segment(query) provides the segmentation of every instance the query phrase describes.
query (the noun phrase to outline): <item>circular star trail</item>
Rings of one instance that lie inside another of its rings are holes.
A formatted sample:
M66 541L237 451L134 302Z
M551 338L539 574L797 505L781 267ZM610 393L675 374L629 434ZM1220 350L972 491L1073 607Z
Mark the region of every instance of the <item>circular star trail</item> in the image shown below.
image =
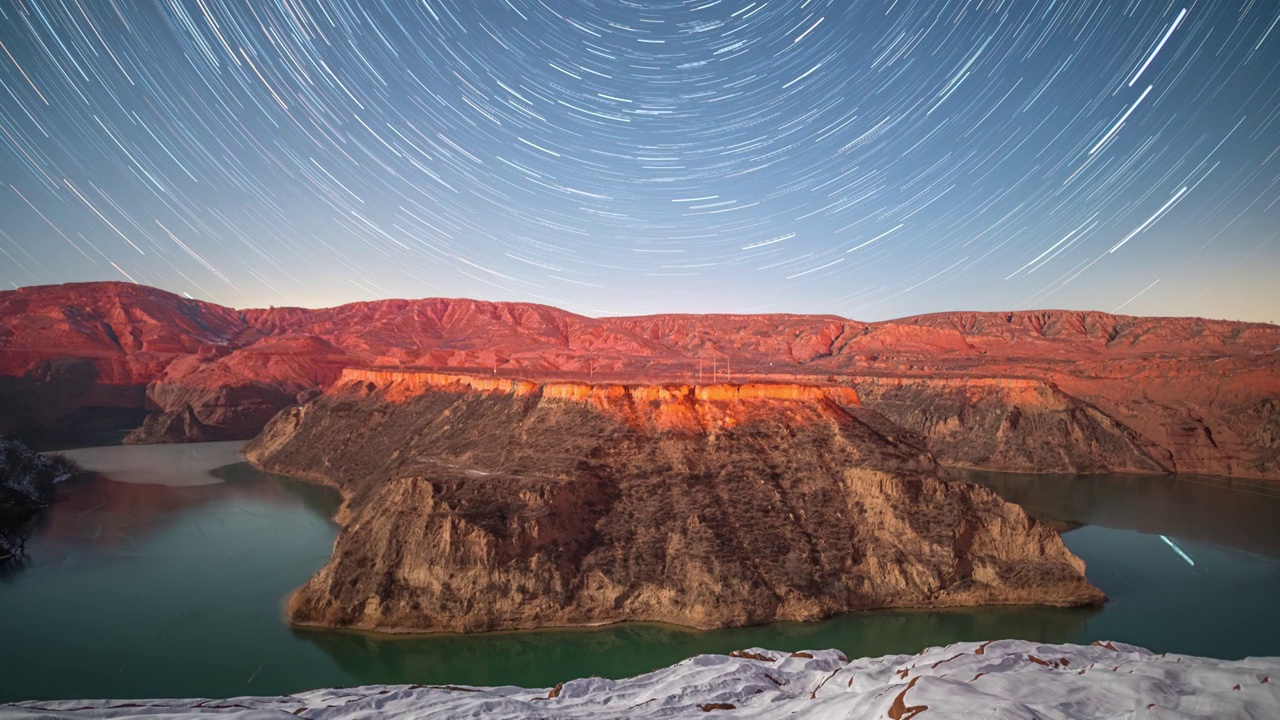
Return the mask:
M273 304L327 305L383 297L459 296L544 302L591 314L673 311L831 312L866 319L942 310L1062 307L1280 321L1280 20L1275 2L811 0L0 0L0 283L9 286L96 279L129 279L238 307Z

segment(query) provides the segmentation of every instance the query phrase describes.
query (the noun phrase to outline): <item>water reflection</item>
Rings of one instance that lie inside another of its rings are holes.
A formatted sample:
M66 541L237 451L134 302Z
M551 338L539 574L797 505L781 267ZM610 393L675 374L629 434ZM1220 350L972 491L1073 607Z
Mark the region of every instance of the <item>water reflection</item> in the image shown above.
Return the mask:
M1160 535L1088 525L1063 536L1068 547L1088 563L1087 577L1108 594L1109 600L1103 611L1091 617L1083 641L1102 638L1118 640L1161 651L1234 659L1249 656L1280 656L1280 623L1274 622L1274 603L1280 596L1280 559L1220 545L1177 538L1178 553ZM1258 534L1275 534L1275 526L1255 529ZM1195 561L1190 565L1183 556Z
M334 518L341 504L341 497L336 489L316 483L260 471L245 461L214 468L209 474L226 482L226 486L234 496L250 497L259 502L264 502L281 508L294 507L299 503L318 518L322 518L335 528L338 528Z
M1209 543L1280 558L1280 484L1262 481L1204 476L1096 475L1036 475L972 472L966 478L992 488L1007 500L1023 506L1032 515L1066 522L1129 530Z
M262 505L257 512L294 507L300 502L315 515L331 522L340 504L340 495L331 488L261 472L239 459L236 442L230 453L221 453L232 463L206 471L213 481L187 484L162 484L118 481L114 478L125 471L116 469L111 476L98 472L88 472L65 487L53 511L44 513L37 518L33 535L39 540L29 549L28 564L37 560L32 553L44 553L46 562L64 562L89 547L108 552L143 551L155 534L163 532L174 523L197 522L191 516L210 503L246 503Z
M295 639L282 618L280 603L285 594L306 580L327 558L337 530L331 519L338 506L338 494L324 487L260 473L239 460L238 443L217 449L226 465L212 470L213 478L167 484L132 484L99 474L84 478L50 509L28 544L28 561L21 570L0 579L0 630L6 657L23 659L0 672L0 700L39 698L205 696L284 692L352 682L323 653ZM112 462L149 464L151 473L185 473L181 462L165 470L166 455L149 448L121 447Z
M1012 608L987 608L946 611L881 611L850 614L819 623L786 623L759 627L703 631L644 624L625 624L586 629L388 639L363 634L297 630L297 637L315 644L361 683L417 683L489 685L519 684L528 687L548 687L566 679L595 675L618 678L650 671L701 653L727 653L738 648L761 647L785 651L838 648L853 657L917 652L926 647L961 641L1011 637L1044 642L1064 643L1079 635L1098 609Z
M851 656L907 653L956 641L1014 637L1043 642L1125 641L1164 651L1236 658L1251 654L1280 655L1280 624L1270 621L1280 589L1280 489L1261 484L1211 478L991 476L977 478L1040 515L1087 524L1063 535L1069 547L1087 561L1089 578L1112 598L1103 609L994 608L856 613L822 622L703 632L649 625L621 625L582 630L406 638L290 629L282 619L281 600L327 560L337 530L331 519L340 502L336 492L322 486L259 473L240 460L235 443L201 447L203 468L154 447L119 447L106 452L118 481L135 466L172 484L126 484L101 475L86 478L49 512L28 547L31 560L24 571L0 579L0 629L5 656L23 658L0 673L0 700L93 697L227 696L294 692L315 687L369 683L407 683L548 686L569 678L595 674L617 678L669 665L692 655L758 646L784 650L839 648ZM1196 564L1184 562L1159 535L1172 539Z

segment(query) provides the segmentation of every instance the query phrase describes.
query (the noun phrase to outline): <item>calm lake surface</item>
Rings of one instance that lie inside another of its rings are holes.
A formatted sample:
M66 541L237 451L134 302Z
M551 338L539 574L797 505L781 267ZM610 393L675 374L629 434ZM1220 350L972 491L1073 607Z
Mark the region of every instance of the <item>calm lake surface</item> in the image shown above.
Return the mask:
M650 626L621 625L597 629L404 639L291 629L282 620L282 598L326 561L337 530L331 519L339 498L329 489L255 471L240 460L237 442L193 445L96 448L69 452L99 474L79 483L49 512L30 543L28 564L0 575L1 700L279 694L322 686L399 683L549 686L566 679L594 674L618 678L668 665L695 654L759 646L785 650L837 647L851 656L913 653L933 644L1009 637L1056 643L1112 639L1156 650L1236 659L1250 655L1280 655L1280 484L1196 477L972 475L1038 516L1067 523L1066 544L1087 562L1089 578L1112 598L1102 610L1002 608L950 611L888 611L848 615L824 622L705 632Z

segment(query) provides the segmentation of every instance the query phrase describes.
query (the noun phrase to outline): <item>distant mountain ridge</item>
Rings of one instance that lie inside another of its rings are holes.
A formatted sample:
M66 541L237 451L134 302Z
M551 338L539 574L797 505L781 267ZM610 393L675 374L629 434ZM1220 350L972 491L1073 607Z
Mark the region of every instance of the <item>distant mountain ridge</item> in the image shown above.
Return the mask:
M941 462L957 466L1068 472L1119 469L1189 472L1280 478L1280 328L1273 325L1187 318L1146 318L1077 311L955 312L868 323L827 315L666 315L590 318L543 305L439 298L364 302L323 309L277 308L239 311L138 285L107 282L34 287L0 293L0 432L15 432L52 445L129 433L138 442L251 438L279 410L334 383L346 367L439 368L524 377L620 382L732 382L827 378L854 385L866 404L926 438ZM991 379L1028 381L1031 387L991 385Z

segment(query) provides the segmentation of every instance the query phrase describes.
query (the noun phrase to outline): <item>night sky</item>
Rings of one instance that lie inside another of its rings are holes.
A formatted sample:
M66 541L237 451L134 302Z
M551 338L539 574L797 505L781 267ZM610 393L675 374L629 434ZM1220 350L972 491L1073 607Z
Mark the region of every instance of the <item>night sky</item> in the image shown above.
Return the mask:
M0 287L105 279L130 280L237 307L332 304L388 297L458 296L548 303L591 315L661 312L817 312L870 320L954 309L998 310L1046 307L1280 321L1280 1L1109 0L689 0L0 0Z

